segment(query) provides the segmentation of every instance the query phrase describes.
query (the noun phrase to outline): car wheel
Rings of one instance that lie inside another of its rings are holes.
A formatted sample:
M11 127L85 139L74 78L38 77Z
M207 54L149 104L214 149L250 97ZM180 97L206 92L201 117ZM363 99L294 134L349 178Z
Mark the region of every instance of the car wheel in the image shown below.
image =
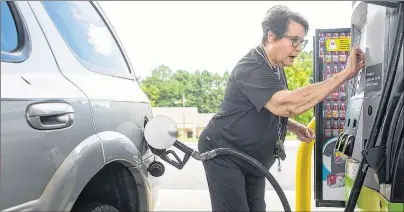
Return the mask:
M99 203L90 203L78 207L78 208L73 211L78 212L120 212L119 210L112 206L107 204Z

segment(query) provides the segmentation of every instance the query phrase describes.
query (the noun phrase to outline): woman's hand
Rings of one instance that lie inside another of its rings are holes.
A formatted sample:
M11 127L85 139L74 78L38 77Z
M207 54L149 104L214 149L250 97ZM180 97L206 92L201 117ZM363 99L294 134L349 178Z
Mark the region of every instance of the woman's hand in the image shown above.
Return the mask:
M349 80L355 77L358 73L365 65L365 56L362 50L358 47L353 47L347 61L346 71L347 71L349 75L347 80Z
M315 140L315 135L314 131L309 128L308 127L300 123L295 125L293 131L296 135L298 139L299 140L303 142L311 142L314 138Z

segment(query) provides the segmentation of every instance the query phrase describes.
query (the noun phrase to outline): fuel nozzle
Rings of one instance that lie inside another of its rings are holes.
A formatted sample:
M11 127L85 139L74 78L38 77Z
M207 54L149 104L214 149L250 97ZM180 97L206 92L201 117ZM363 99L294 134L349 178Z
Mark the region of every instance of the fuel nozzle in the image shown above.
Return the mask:
M347 134L343 132L339 134L335 147L335 151L342 152L345 142L347 138L348 134Z
M197 151L189 147L177 139L178 135L178 131L175 122L166 116L156 116L149 121L145 127L144 134L144 138L148 145L151 149L154 154L158 156L163 160L172 165L178 169L182 169L188 161L190 157L192 157L197 160L202 161L210 159L218 155L217 151L211 151L201 154ZM185 154L182 160L180 158L174 150L167 150L173 146ZM175 160L169 157L170 154L174 156Z
M348 157L352 157L352 153L354 145L355 140L355 136L351 135L347 137L347 139L344 146L342 151L344 155L346 155Z
M178 134L178 130L175 122L168 117L164 116L156 116L149 121L145 127L144 132L144 136L145 140L152 151L156 155L165 161L178 169L182 169L192 155L196 157L200 154L193 149L178 140L177 141ZM181 151L185 154L182 161L175 151L170 149L173 145L175 147ZM158 171L162 169L159 163L158 169L154 169L150 168L150 170ZM173 159L169 157L172 155Z
M176 140L173 145L175 147L185 153L185 154L182 160L180 158L176 153L176 152L172 150L160 149L156 149L151 146L151 147L153 149L152 153L153 152L163 160L177 168L181 170L188 161L194 151L195 150L187 146L183 143L177 140ZM176 159L174 160L170 158L170 153Z

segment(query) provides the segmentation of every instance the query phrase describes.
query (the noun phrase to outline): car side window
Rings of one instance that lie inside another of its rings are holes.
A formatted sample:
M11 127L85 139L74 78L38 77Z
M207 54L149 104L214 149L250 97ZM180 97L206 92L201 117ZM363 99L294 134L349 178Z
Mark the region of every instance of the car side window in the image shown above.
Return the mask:
M1 1L1 51L10 52L11 52L17 48L18 44L18 36L16 24L7 1Z
M121 51L109 29L97 11L89 1L43 1L42 3L67 44L80 62L87 68L92 71L108 75L124 77L131 75L128 67Z

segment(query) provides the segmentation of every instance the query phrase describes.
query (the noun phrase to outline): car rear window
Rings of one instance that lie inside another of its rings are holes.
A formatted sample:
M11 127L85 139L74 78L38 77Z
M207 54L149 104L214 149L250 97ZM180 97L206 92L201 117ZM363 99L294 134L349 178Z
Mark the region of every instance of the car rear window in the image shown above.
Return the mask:
M61 34L76 56L83 65L90 70L116 76L121 74L125 75L130 73L129 69L123 56L112 34L102 18L90 2L86 1L43 1L44 6L53 21Z
M18 45L18 35L15 21L8 4L6 1L1 1L1 51L11 52L12 51L16 49Z

